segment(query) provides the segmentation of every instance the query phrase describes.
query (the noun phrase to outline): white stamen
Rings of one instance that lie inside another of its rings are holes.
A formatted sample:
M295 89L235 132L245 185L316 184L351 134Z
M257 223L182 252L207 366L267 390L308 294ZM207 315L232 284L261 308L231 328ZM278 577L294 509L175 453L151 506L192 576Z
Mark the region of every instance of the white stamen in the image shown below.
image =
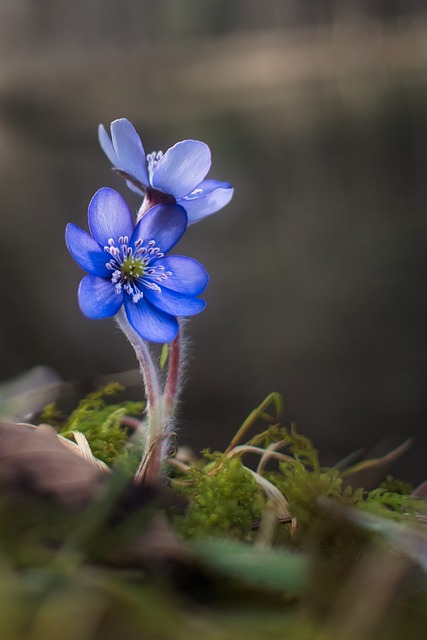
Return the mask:
M120 294L124 291L132 298L132 302L136 304L145 296L139 287L144 287L158 293L162 291L158 283L162 282L172 275L172 271L165 271L164 265L156 264L157 259L164 257L164 253L156 245L155 239L151 239L143 245L144 241L140 239L136 240L133 246L129 246L129 236L119 236L119 247L115 246L114 239L110 238L104 249L111 259L104 265L111 272L111 280L116 294ZM123 268L124 261L133 258L140 261L141 271L137 267L136 272L143 273L139 277L133 276L134 270L132 263Z
M149 289L160 293L161 292L161 288L154 282L145 279L145 280L142 281L142 284Z
M132 300L132 302L136 304L139 300L143 298L143 294L142 292L138 290L137 293L134 294Z

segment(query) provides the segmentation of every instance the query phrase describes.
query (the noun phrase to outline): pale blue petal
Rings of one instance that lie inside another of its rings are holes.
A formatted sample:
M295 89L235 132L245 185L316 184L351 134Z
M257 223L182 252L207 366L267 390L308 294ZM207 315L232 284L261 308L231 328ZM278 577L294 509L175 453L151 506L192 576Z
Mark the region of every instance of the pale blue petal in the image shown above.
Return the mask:
M141 196L143 196L145 195L144 191L140 188L139 188L129 180L126 180L126 184L129 189Z
M195 297L183 295L183 294L170 290L161 285L161 292L157 292L150 289L144 289L144 297L151 303L159 309L174 316L190 316L198 314L204 309L206 305L205 301Z
M185 231L187 224L187 215L184 209L180 206L172 204L160 204L153 207L146 212L138 223L133 234L131 242L135 244L135 241L140 240L145 244L150 240L155 240L156 245L164 253L170 250L178 241Z
M111 130L112 142L118 161L117 168L125 171L134 177L145 186L149 185L146 163L145 152L140 138L132 124L125 118L115 120L111 124Z
M165 272L169 271L173 273L164 282L167 288L180 293L191 296L196 296L203 292L207 285L209 277L202 265L192 258L181 256L169 256L155 261L154 265L162 265Z
M73 223L69 223L66 228L65 240L68 248L75 261L85 270L94 275L104 277L109 275L109 271L105 266L109 258L97 242L86 232Z
M88 318L95 319L110 317L116 314L123 302L123 293L116 293L115 288L111 280L91 275L87 275L81 281L78 292L78 298L80 307L82 311Z
M131 296L125 294L124 301L127 317L132 327L142 338L152 342L165 343L172 341L176 336L178 332L178 322L176 318L160 310L155 308L144 298L137 303L133 303Z
M152 182L153 187L171 195L178 199L190 194L205 177L210 169L211 163L211 155L209 147L203 142L192 140L186 140L176 144L168 150L161 158L153 171Z
M111 140L103 125L101 123L98 127L98 139L101 147L104 152L108 158L110 162L114 167L118 167L119 160L115 151Z
M188 217L188 225L200 220L207 216L216 212L228 204L232 197L234 192L233 188L229 183L212 180L205 180L189 195L178 202L186 209Z
M134 225L131 213L126 203L120 194L112 189L105 187L97 191L90 202L88 211L89 225L92 234L95 240L103 247L107 245L110 238L113 238L117 244L120 236L126 236L131 237L134 229Z

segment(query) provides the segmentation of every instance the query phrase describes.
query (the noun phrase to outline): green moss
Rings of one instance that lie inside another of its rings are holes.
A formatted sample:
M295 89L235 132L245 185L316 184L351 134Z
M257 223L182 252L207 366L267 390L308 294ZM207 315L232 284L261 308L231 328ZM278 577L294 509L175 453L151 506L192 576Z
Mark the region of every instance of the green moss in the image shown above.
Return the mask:
M408 495L412 494L413 490L413 486L409 483L395 477L391 475L387 475L384 481L380 483L380 488L384 489L395 494Z
M128 401L119 403L108 404L107 399L114 397L123 391L123 387L116 383L110 383L87 395L65 421L58 432L68 439L73 439L73 432L77 431L84 434L88 441L94 456L110 465L114 463L119 457L126 454L126 447L128 440L128 432L123 426L123 417L128 416L141 417L144 407L144 402L132 402ZM40 420L57 427L59 419L59 413L54 405L48 405L42 415Z
M213 454L210 459L214 462L201 469L192 468L189 474L190 482L180 487L189 499L189 504L186 515L177 517L176 524L182 534L190 538L197 538L205 536L220 536L237 539L246 539L251 537L253 525L260 518L262 503L258 486L251 475L238 458L228 458L222 454Z
M352 558L358 555L361 544L368 540L369 535L360 531L346 514L348 508L364 510L385 518L404 521L423 510L424 504L404 492L404 483L389 479L390 490L384 486L368 492L362 487L353 488L338 468L321 467L318 453L310 439L299 433L293 424L290 429L274 424L241 445L236 437L233 441L237 450L227 449L228 454L209 454L189 468L186 475L174 479L175 486L189 498L189 504L186 515L177 517L176 524L182 534L190 538L213 536L250 540L254 538L254 527L262 518L263 508L268 501L256 482L241 460L250 447L267 448L273 443L280 442L286 455L276 472L266 471L261 474L285 496L292 521L276 526L276 531L271 536L271 541L278 545L304 546L307 541L342 557L346 555L347 547ZM332 508L341 522L339 528L334 520ZM400 492L391 490L395 486Z
M69 638L154 637L175 639L194 636L222 640L289 637L304 640L348 640L366 636L362 611L372 612L377 593L381 605L369 638L424 638L427 612L427 581L421 571L407 572L407 565L396 566L406 555L424 567L427 538L420 513L425 503L412 499L409 485L390 477L376 489L352 488L346 470L322 467L314 444L293 427L285 429L267 412L270 406L266 400L245 423L225 453L208 454L188 466L182 459L173 467L172 486L189 500L186 514L170 516L177 530L193 542L178 541L166 516L181 506L163 486L151 498L149 487L133 487L132 478L118 465L92 503L78 513L31 492L32 487L18 482L10 495L0 495L0 607L5 623L0 619L1 637L17 640L30 637L56 638L66 615ZM109 385L86 397L66 420L53 405L46 408L42 420L62 425L61 433L70 437L77 429L86 435L95 454L110 463L127 454L128 436L122 424L124 415L142 415L142 403L117 403L118 385ZM243 463L246 453L258 454L263 462L257 471L285 495L291 517L277 515L274 493L259 485ZM247 439L255 419L271 425ZM395 575L406 587L396 587L388 588ZM268 465L277 471L262 471L265 460L272 452ZM382 466L371 459L368 467ZM16 635L4 631L7 623Z
M425 511L425 503L415 499L410 496L411 495L396 493L380 487L365 493L365 491L361 500L357 501L356 505L360 508L371 512L383 517L401 520L407 520L409 515L416 515L417 513Z
M66 418L58 408L55 403L50 403L44 407L43 411L40 417L40 422L51 425L56 428L59 428L63 425Z
M318 502L320 497L337 498L342 496L342 480L336 470L330 469L323 471L318 470L314 471L308 469L299 461L291 465L284 464L280 465L281 470L281 474L275 473L267 474L270 481L278 487L285 497L289 504L291 513L293 517L297 518L299 524L304 524L308 525L318 513Z

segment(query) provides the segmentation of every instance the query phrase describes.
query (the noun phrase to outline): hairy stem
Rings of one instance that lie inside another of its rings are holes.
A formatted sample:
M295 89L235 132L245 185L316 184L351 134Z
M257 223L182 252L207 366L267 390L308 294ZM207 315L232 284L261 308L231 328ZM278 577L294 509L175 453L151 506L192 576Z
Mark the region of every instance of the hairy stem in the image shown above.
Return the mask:
M182 344L181 327L176 337L171 343L170 348L168 371L164 392L164 405L167 416L172 416L175 408L180 385L180 377L182 353L181 348Z
M140 208L137 214L137 223L142 218L145 213L153 207L159 204L176 204L176 201L174 197L170 195L156 189L152 187L145 187L145 196Z
M135 477L135 482L139 483L144 480L155 482L159 476L160 470L164 420L163 413L163 404L157 369L153 361L148 344L134 330L130 325L122 307L116 315L116 321L119 327L128 339L135 352L143 380L147 400L148 436L145 454Z

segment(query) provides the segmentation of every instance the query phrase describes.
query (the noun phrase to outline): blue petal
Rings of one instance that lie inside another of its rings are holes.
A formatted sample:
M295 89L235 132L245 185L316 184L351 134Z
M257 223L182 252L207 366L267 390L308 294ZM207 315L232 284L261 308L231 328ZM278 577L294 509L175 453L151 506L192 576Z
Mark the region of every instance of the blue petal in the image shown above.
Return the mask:
M112 189L104 187L98 190L93 197L89 205L88 215L89 221L89 226L94 239L103 247L107 245L110 238L113 238L117 243L120 236L126 236L131 237L134 229L134 225L131 213L126 203L120 194Z
M128 188L139 195L144 196L144 192L143 190L139 188L129 180L126 180L126 184Z
M105 265L108 261L106 254L97 242L85 231L80 228L75 224L69 223L66 228L66 233L65 238L66 244L73 258L83 269L96 276L108 276L109 272Z
M172 275L168 277L165 283L167 288L180 293L191 296L199 295L206 288L209 277L202 265L192 258L181 256L170 256L155 261L154 265L162 265L165 271L171 271Z
M232 197L234 192L233 188L229 183L212 180L205 180L190 194L178 202L186 209L188 217L188 223L191 224L200 220L207 216L216 212L228 204Z
M142 217L135 228L131 242L133 243L138 240L142 240L145 244L150 240L155 240L157 246L164 254L176 244L183 234L187 225L187 216L185 211L181 206L172 204L159 204L148 210Z
M78 298L80 307L82 311L88 318L95 319L110 317L116 314L123 302L123 297L122 293L116 293L115 288L111 280L91 275L87 275L81 281L78 292Z
M124 301L127 317L131 325L134 329L142 338L153 342L164 343L172 341L176 336L178 332L178 322L176 318L155 308L144 298L137 303L133 303L130 295L124 295Z
M101 123L98 127L98 139L101 147L104 152L114 167L118 167L119 161L111 140L104 127Z
M125 171L134 177L146 187L149 183L146 164L145 152L140 138L132 124L125 118L115 120L111 124L111 131L113 147L118 159L118 163L117 168Z
M210 169L211 163L211 156L209 147L203 142L192 140L186 140L176 144L168 150L161 158L153 171L152 180L153 187L171 195L178 199L190 194L205 177Z
M163 286L161 286L161 292L157 292L150 289L144 289L144 295L147 300L159 309L174 316L190 316L198 314L204 309L206 305L205 301L192 296L187 296L177 292L170 290Z

